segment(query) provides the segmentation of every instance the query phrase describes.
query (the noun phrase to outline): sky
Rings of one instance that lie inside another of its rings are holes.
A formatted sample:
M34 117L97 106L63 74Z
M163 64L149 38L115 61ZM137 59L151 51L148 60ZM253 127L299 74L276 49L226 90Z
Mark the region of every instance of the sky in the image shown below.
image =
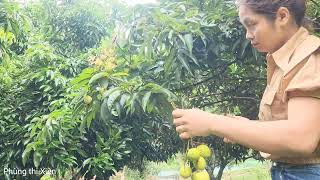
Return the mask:
M153 3L155 3L158 1L156 0L119 0L123 2L124 2L129 5L132 6L136 5L137 4ZM14 0L21 3L24 3L29 1L31 0Z
M129 5L133 6L137 4L153 3L154 3L158 2L156 1L158 0L120 0L128 4Z

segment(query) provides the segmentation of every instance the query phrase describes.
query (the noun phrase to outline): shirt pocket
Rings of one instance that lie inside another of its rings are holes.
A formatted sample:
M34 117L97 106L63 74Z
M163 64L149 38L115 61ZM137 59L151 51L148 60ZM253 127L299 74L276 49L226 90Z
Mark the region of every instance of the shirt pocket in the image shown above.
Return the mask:
M278 91L268 88L267 88L262 98L262 104L269 105L269 106L273 103L275 96L277 92Z
M264 121L268 121L272 120L271 106L273 102L277 91L273 90L268 87L265 90L265 91L261 100L260 107L259 115L258 115L260 120Z

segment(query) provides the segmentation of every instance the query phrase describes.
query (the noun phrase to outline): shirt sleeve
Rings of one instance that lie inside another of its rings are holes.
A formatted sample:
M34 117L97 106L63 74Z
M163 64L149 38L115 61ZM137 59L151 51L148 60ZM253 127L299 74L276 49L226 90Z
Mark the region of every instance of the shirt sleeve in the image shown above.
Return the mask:
M304 66L302 66L300 70L297 73L292 79L285 90L285 96L287 100L291 98L292 97L310 97L319 98L320 100L320 52L318 49L315 53L310 56Z

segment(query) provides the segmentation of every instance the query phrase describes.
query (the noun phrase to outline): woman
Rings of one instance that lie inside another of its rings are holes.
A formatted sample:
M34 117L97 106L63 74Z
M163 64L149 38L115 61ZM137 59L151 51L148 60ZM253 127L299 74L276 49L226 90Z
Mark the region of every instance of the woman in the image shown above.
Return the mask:
M177 109L173 111L174 123L181 138L186 139L195 136L206 136L211 134L224 137L226 142L230 141L235 142L259 151L266 158L274 162L271 171L272 179L312 180L320 179L320 78L320 39L312 35L302 26L306 9L305 0L237 0L240 21L246 29L246 38L251 41L252 46L260 52L267 52L267 85L260 104L259 121L250 121L243 118L231 117L208 113L197 109Z

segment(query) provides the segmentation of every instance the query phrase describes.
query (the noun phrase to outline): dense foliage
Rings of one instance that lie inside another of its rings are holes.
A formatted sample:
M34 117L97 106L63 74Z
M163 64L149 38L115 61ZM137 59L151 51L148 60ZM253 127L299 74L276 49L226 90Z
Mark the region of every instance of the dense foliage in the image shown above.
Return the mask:
M65 179L85 177L90 178L95 175L100 179L106 179L117 171L126 166L144 171L144 161L165 161L170 157L183 149L183 143L178 137L172 124L171 112L175 106L183 108L197 107L211 112L235 114L256 120L260 96L265 84L265 65L262 54L257 53L245 38L243 29L238 21L236 9L233 1L209 0L162 1L157 5L141 5L134 7L128 7L117 1L71 0L41 0L22 5L11 1L0 1L0 165L0 179L37 179L45 174L28 174L24 176L5 173L5 169L40 169L55 170L51 177ZM220 168L216 178L220 179L225 166L232 161L243 161L250 157L259 158L256 152L239 145L224 144L220 138L212 136L205 138L194 138L193 143L207 142L216 153L210 163L210 172L212 177L214 168ZM319 34L319 1L311 1L308 13L314 24L315 33Z

